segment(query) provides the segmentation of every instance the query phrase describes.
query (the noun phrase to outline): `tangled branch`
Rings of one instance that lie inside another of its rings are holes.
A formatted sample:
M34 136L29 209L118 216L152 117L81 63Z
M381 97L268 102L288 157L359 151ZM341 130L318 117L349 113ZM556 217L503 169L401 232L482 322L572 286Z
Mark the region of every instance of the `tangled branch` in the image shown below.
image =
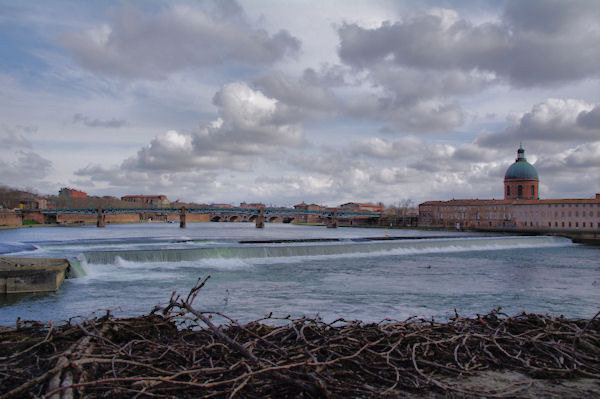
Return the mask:
M600 378L600 321L595 317L590 320L570 320L559 317L524 313L511 317L496 311L474 318L455 317L445 323L419 319L365 324L360 322L340 320L330 323L317 319L267 318L242 325L221 313L201 310L193 304L209 278L199 281L185 298L174 293L167 305L144 316L118 319L109 314L77 323L69 321L61 325L21 322L15 328L0 328L0 398L34 397L55 398L146 398L348 398L403 397L407 391L414 394L432 392L442 396L463 397L511 397L520 390L527 389L527 384L508 385L501 389L481 391L466 389L454 383L457 378L489 370L511 370L540 379ZM225 321L221 325L214 321L219 317Z

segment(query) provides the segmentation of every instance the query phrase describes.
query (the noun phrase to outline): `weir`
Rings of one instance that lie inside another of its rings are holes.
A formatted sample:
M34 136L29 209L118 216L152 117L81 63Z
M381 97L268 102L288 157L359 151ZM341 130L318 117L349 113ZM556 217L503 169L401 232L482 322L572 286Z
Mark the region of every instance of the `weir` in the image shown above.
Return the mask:
M95 251L84 252L83 257L88 264L116 264L121 260L140 263L193 261L204 259L226 259L237 258L241 259L316 256L322 256L375 253L379 252L388 253L392 251L401 254L468 251L501 249L525 247L559 246L572 244L570 240L560 237L535 236L537 237L507 237L461 238L430 240L410 240L378 242L374 241L358 243L335 243L303 245L273 245L265 246L250 245L227 247L218 247L187 249L153 250Z

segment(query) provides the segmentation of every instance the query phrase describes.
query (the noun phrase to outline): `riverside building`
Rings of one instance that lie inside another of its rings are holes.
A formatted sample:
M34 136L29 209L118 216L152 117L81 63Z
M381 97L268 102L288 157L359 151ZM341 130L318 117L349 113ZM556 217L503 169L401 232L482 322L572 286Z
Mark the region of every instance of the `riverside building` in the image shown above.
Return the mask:
M595 198L583 199L539 199L539 176L534 166L527 162L524 149L520 147L517 152L517 159L506 171L504 181L504 200L493 200L467 199L444 201L428 201L419 205L419 226L466 229L549 232L562 232L595 233L600 233L600 194L596 194Z

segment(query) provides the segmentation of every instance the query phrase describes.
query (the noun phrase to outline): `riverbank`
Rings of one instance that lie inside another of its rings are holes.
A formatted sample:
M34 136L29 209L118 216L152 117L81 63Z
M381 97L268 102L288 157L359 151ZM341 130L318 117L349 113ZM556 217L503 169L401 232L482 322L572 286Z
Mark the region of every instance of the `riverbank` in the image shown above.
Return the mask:
M488 397L533 398L542 397L569 398L596 397L600 395L600 320L573 320L536 314L504 315L499 309L475 318L454 317L446 323L423 319L374 323L339 320L329 324L317 319L267 318L241 325L222 313L201 311L192 303L205 281L196 286L185 299L174 295L168 305L144 316L121 319L109 315L87 320L72 319L63 323L17 322L17 326L0 328L0 394L2 399L31 395L50 397L56 394L101 397L192 397L329 398L463 398Z

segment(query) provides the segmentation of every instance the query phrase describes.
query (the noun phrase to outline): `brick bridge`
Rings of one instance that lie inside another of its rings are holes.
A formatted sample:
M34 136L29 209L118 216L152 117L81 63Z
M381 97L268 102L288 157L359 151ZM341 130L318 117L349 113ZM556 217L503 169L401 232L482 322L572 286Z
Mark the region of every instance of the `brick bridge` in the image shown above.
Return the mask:
M202 214L209 215L212 222L254 222L257 228L264 228L265 221L289 223L301 215L308 215L317 216L326 223L327 227L337 228L339 219L367 218L380 220L381 214L377 212L359 212L335 208L319 210L309 210L285 208L270 208L266 207L254 208L233 208L199 207L130 207L126 208L74 208L44 209L33 212L43 215L45 223L52 218L56 219L58 215L73 214L97 215L97 227L105 227L106 221L106 215L131 214L178 215L181 229L186 227L187 215L194 214Z

